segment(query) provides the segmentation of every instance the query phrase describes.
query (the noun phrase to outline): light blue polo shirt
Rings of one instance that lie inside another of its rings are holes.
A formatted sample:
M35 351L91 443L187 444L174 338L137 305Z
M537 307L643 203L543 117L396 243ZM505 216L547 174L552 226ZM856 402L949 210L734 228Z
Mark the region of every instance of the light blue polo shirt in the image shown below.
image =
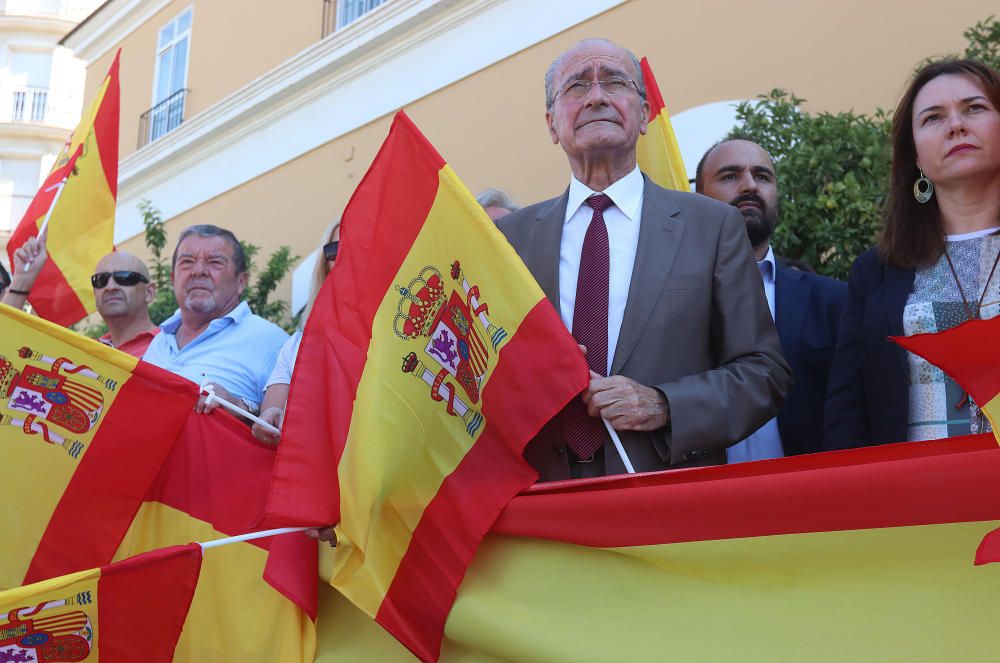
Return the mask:
M244 300L229 313L210 322L205 330L181 349L177 346L176 333L181 323L180 309L160 325L161 333L155 337L142 359L200 384L206 379L220 384L233 395L257 406L261 401L266 382L276 362L278 353L288 336L280 327L253 314Z

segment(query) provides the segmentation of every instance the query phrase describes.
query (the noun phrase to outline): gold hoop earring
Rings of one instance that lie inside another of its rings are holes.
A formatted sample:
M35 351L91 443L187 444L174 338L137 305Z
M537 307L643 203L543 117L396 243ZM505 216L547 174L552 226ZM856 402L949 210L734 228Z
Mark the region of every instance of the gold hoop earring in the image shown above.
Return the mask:
M920 177L915 182L913 186L913 194L918 203L925 204L931 200L934 194L934 186L932 181L925 177L921 170L918 169L920 173Z

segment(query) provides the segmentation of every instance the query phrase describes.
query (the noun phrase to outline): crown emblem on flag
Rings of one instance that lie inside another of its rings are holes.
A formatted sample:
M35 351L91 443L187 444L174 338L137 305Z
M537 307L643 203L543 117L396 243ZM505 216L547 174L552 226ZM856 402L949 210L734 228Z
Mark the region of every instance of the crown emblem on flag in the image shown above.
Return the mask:
M428 335L430 328L446 300L444 283L441 273L433 267L427 266L422 269L419 275L409 282L407 286L397 288L402 297L397 306L397 313L394 320L394 332L401 338L406 340Z

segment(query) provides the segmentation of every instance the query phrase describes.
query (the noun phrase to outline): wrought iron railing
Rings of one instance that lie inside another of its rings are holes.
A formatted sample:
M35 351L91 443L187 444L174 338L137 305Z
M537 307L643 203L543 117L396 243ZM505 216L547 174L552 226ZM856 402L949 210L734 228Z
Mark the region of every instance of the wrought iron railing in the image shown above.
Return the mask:
M185 103L188 89L180 89L141 115L139 124L138 141L138 149L177 128L184 120Z
M10 122L28 122L45 123L49 88L28 86L10 89Z

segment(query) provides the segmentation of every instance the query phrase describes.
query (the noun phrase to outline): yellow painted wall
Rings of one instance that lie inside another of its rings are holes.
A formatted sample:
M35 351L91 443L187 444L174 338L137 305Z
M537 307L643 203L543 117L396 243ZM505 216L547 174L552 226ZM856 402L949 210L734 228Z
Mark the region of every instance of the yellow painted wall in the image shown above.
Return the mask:
M158 31L188 7L194 6L190 47L185 119L191 118L321 39L322 2L301 0L277 3L267 0L174 0L122 41L121 88L120 156L124 158L136 150L140 116L152 106ZM114 56L113 50L88 66L85 98L89 101L105 75Z
M605 36L649 57L672 114L710 102L755 96L780 86L806 98L809 111L892 108L914 66L926 57L960 51L964 46L963 31L996 10L986 0L955 0L945 5L916 5L900 0L844 0L840 2L761 0L755 3L683 3L658 0L633 0L410 105L406 110L473 191L490 186L506 187L523 204L560 194L569 176L562 150L550 143L544 122L543 73L554 56L587 36ZM209 222L232 227L242 238L263 246L265 255L280 244L289 244L301 256L315 248L324 225L342 209L385 136L390 118L384 117L170 220L167 227L172 240L187 225ZM141 238L128 241L129 249L141 252ZM195 35L193 49L198 50L204 40ZM204 74L206 80L222 81L223 76ZM287 298L290 286L286 283L279 294ZM202 17L196 8L195 27Z

